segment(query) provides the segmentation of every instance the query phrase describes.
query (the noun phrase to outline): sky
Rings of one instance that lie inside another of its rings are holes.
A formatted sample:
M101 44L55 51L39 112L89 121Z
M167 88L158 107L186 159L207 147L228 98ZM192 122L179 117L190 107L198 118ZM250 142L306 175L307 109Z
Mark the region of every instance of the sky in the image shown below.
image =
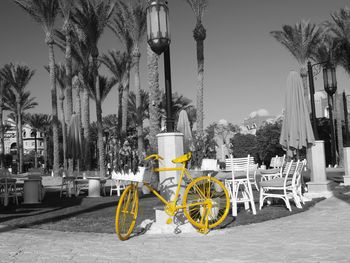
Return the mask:
M207 11L203 18L203 24L208 35L204 43L204 125L224 119L234 124L240 124L254 111L265 109L272 115L280 115L284 106L287 74L292 70L299 70L298 64L289 52L270 35L271 30L280 30L284 24L293 25L303 19L317 24L330 19L330 14L350 4L345 0L209 0ZM0 66L12 62L25 63L37 71L27 87L40 104L31 112L51 113L51 106L49 78L43 66L48 64L48 49L44 41L45 37L41 26L34 22L32 18L10 0L0 0ZM172 90L189 98L196 105L197 70L196 53L196 45L192 35L196 20L192 11L185 0L169 0L171 41L170 50L171 54ZM100 54L112 49L122 50L119 40L107 28L99 43ZM117 105L117 91L113 89L102 106L104 116L108 114L116 113ZM142 55L140 65L141 87L147 90L146 39L144 39L141 48ZM338 90L350 93L350 80L347 74L339 67L337 74ZM161 56L160 71L160 88L164 89L164 71ZM55 47L56 62L64 62L64 57L61 51ZM316 90L323 90L321 73L315 82ZM91 120L97 119L93 102L91 102ZM134 90L134 78L131 74L131 90ZM58 19L56 27L60 28L62 24ZM109 74L105 69L100 73Z

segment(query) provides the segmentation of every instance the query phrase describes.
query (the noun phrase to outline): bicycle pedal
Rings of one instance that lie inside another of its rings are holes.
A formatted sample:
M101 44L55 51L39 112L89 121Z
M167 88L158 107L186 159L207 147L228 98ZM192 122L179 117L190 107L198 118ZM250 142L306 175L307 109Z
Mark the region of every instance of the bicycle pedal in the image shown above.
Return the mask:
M198 232L202 234L208 234L209 233L209 229L205 228L200 228L202 229L198 229Z
M169 217L166 222L166 224L171 224L173 220L173 219Z

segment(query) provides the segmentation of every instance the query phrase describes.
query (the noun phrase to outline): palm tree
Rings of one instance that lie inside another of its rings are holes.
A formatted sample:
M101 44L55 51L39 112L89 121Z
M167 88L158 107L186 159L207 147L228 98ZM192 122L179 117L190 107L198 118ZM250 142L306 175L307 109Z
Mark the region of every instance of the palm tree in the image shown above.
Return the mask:
M15 96L16 100L17 129L18 131L18 140L19 162L19 173L22 173L23 165L23 150L22 127L22 112L21 97L24 92L24 90L34 74L34 70L31 70L28 66L24 65L15 64L9 63L11 64L7 64L2 68L0 73L3 79L7 80L10 84L11 90Z
M99 55L98 44L100 38L109 21L115 6L110 1L92 0L79 0L79 4L74 13L73 21L77 26L81 37L89 48L90 53L92 60L91 59L92 67L92 80L95 86L98 84L97 78L98 74L98 70L97 59ZM83 117L84 138L88 149L90 144L89 135L90 118L89 115L89 90L85 89L83 96L84 106ZM89 149L86 157L86 168L89 169L90 163ZM104 170L99 170L102 175ZM101 169L103 168L101 164Z
M286 25L283 26L281 31L271 31L270 34L279 42L286 47L298 62L300 66L300 74L303 81L304 93L305 98L307 102L309 101L307 79L307 69L306 65L308 60L314 58L315 52L317 47L321 41L323 37L324 32L322 28L318 26L307 21L302 20L302 21L295 24L294 26ZM309 108L310 110L310 105L308 102Z
M149 136L150 149L151 153L157 152L157 139L156 135L160 132L160 123L161 115L160 111L161 103L161 93L159 87L159 83L158 62L159 56L153 52L149 45L147 45L147 63L148 75L149 97L149 120L150 124L149 125L150 129Z
M138 116L141 112L142 113L141 118L142 123L144 120L149 118L149 94L145 91L141 89L141 107L138 108L136 105L136 99L137 97L135 93L131 91L129 94L128 109L128 119L129 127L136 128L137 128L138 124Z
M34 135L35 149L35 168L39 167L38 166L37 155L37 132L42 131L44 131L43 126L44 126L48 123L47 122L48 115L44 114L25 114L23 117L24 120L23 121L30 126L31 130Z
M123 80L125 80L129 78L129 73L128 66L130 62L130 57L128 53L114 50L110 51L108 51L108 53L101 56L99 60L109 69L114 76L117 82L116 85L117 85L118 95L118 112L117 110L118 116L118 124L122 123L122 111L123 89ZM119 134L121 131L119 126L119 128Z
M65 95L66 85L66 66L60 63L56 65L56 72L55 74L58 85L60 90L59 97L59 107L61 111L62 120L61 123L62 127L63 149L63 160L64 168L66 171L68 167L67 164L67 131L65 115L64 106ZM49 73L49 68L45 66L45 68Z
M179 112L182 110L186 110L191 107L193 107L192 102L192 100L191 100L186 97L182 95L180 95L176 92L172 94L172 98L173 102L172 101L173 109L173 114L174 116L178 116ZM162 98L161 111L165 117L166 107L166 97L164 92L162 92Z
M334 56L335 65L337 64L343 67L346 72L350 75L350 34L349 36L350 28L350 8L345 8L331 14L332 23L326 23L326 27L328 35L329 41L332 41L332 45L330 48L330 54ZM343 139L342 135L341 114L341 106L342 100L341 95L338 90L336 94L336 106L337 126L338 147L339 153L339 165L343 167Z
M81 94L83 94L84 90L88 91L88 83L91 78L92 72L90 60L90 50L87 44L84 39L80 36L79 29L75 28L72 32L71 36L72 44L71 48L72 62L72 86L76 92L76 96L75 97L76 101L76 105L75 112L79 115L81 130L82 128L81 120L82 120ZM62 51L66 51L66 38L65 34L60 31L56 30L55 33L55 43Z
M108 26L122 43L124 45L127 56L131 58L133 43L131 32L129 32L127 24L129 19L128 14L123 12L124 9L116 8L114 16ZM124 74L121 82L123 91L122 100L122 111L121 132L122 135L126 135L127 125L127 112L128 108L129 88L130 76L131 60L128 60L126 66L126 74Z
M144 152L143 124L142 120L141 103L141 96L140 73L139 65L140 61L141 54L139 45L146 32L146 9L144 3L139 0L128 3L130 4L128 5L123 2L117 2L116 15L113 21L115 24L115 20L118 19L123 21L125 26L124 30L128 32L130 37L132 47L131 52L132 60L132 64L134 68L135 75L134 77L135 81L136 97L136 107L137 113L136 120L137 124L136 131L137 129L138 147L138 152L140 153Z
M25 91L21 93L20 94L20 104L21 112L18 116L17 107L18 109L17 102L17 97L15 93L10 89L4 93L4 110L9 111L8 117L13 120L16 127L16 133L17 153L18 157L20 153L20 135L22 138L22 132L18 128L18 123L20 119L21 121L21 127L23 124L23 116L24 112L28 110L33 108L39 104L33 100L35 100L35 98L34 97L30 97L30 93L29 91Z
M45 169L47 166L47 148L48 134L52 125L51 126L52 123L51 116L47 114L25 114L23 120L24 118L24 122L31 126L32 132L34 133L35 147L35 167L38 167L37 162L37 132L39 132L43 134L43 139L44 149L43 153L44 159L44 163Z
M204 69L204 41L206 37L206 31L202 23L202 19L205 12L208 4L208 0L186 0L191 7L195 15L196 19L196 25L193 31L193 36L196 42L197 56L198 77L197 96L197 131L202 134L204 130L203 127L204 114L203 103L203 93L204 87L203 89Z
M92 83L92 87L91 92L92 96L96 103L97 128L98 136L98 142L97 146L98 146L99 157L100 173L103 175L101 171L105 170L104 166L105 156L103 137L102 111L102 107L101 106L104 100L114 85L115 85L116 81L114 78L108 79L107 78L107 77L100 76L97 78L97 82L96 89L93 89L95 83Z
M66 113L66 117L68 124L70 121L70 119L73 112L72 89L72 53L71 55L72 38L71 38L73 27L71 18L74 8L74 1L68 0L58 0L59 5L62 17L63 17L63 25L62 30L65 36L65 71L66 75L65 82L66 87L65 90L66 104L67 108Z
M10 86L9 82L2 78L0 74L0 153L1 151L0 156L1 160L0 161L1 168L4 168L4 156L5 152L4 141L4 133L5 135L4 128L3 118L4 102L4 94L6 91Z
M37 22L41 25L44 31L45 35L45 41L48 46L49 50L49 57L50 79L51 92L52 114L53 145L53 169L55 176L58 172L59 168L59 149L58 126L58 120L57 97L56 85L55 70L55 61L53 44L54 44L53 32L55 20L58 14L59 8L57 0L12 0L16 3L22 8Z

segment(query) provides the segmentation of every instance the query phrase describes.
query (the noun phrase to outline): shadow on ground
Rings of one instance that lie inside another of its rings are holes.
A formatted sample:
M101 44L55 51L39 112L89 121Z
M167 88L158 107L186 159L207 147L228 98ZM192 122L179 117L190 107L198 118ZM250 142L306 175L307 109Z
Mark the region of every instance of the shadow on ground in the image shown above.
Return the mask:
M46 195L42 204L36 205L29 205L11 206L5 210L0 210L0 224L7 226L0 228L0 232L9 231L15 228L34 228L50 230L80 232L115 233L115 211L119 197L115 196L117 195L95 198L88 198L85 194L78 197L64 198L59 198L59 190L50 190ZM322 199L315 199L305 204L302 209L296 208L292 202L292 212L289 212L283 202L277 201L268 206L265 205L262 210L258 210L258 192L254 192L256 209L258 214L254 215L249 211L245 211L243 205L238 207L238 217L231 217L231 210L228 216L218 228L226 228L248 224L257 223L282 217L305 211ZM152 195L142 195L141 192L139 204L139 213L136 226L141 224L145 219L155 220L155 216L154 207L158 207L163 204L157 198ZM139 234L143 234L142 230Z

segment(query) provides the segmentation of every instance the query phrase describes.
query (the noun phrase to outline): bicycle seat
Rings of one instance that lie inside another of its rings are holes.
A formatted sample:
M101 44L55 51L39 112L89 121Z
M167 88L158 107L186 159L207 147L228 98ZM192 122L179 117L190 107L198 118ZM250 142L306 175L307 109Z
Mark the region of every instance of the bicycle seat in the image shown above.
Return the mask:
M192 154L193 153L189 152L185 154L172 160L173 163L182 163L186 162L191 159L191 156Z

